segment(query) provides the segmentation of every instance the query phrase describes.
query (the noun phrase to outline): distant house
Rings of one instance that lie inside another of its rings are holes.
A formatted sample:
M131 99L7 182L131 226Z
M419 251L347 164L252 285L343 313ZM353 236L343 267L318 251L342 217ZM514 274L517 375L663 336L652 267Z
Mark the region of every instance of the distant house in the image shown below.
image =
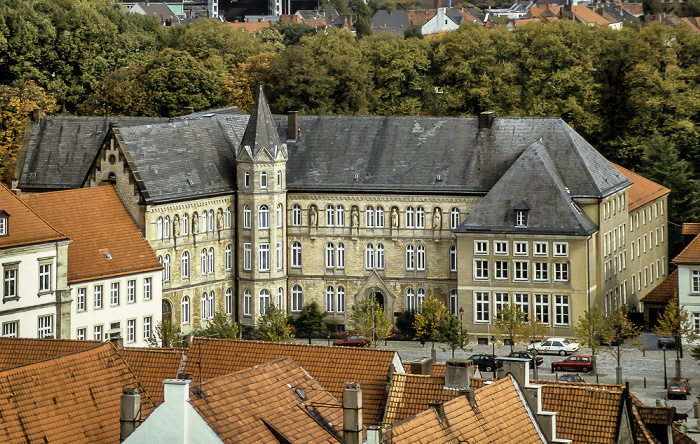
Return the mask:
M678 267L678 286L677 290L679 298L679 305L684 306L692 318L696 331L700 331L700 235L698 235L672 260Z
M157 17L163 26L170 26L174 24L180 23L180 19L167 3L156 3L146 2L144 3L135 3L129 10L129 12L144 15L148 15Z
M448 14L446 8L438 8L436 15L421 27L421 31L423 35L436 34L442 32L455 30L459 27L459 23ZM458 14L458 20L462 18L462 16Z
M587 6L581 5L565 5L560 13L562 17L569 19L577 23L582 23L591 26L597 25L606 26L618 30L622 28L622 22L614 18L608 19L597 13L592 9Z
M372 30L373 34L394 34L403 35L406 30L410 27L407 10L378 10L372 17Z

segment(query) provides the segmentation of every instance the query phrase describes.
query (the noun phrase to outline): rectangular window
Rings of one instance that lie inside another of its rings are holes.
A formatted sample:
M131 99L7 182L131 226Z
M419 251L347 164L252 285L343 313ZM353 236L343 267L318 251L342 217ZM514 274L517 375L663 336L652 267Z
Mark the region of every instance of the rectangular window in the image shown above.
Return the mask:
M508 243L504 241L494 241L494 254L508 254Z
M569 325L569 295L555 295L555 325Z
M46 315L44 316L39 316L38 321L38 339L47 338L53 338L53 315Z
M547 256L548 254L548 243L544 242L535 242L534 245L534 255L539 256Z
M474 279L488 279L488 261L484 260L474 260Z
M269 243L261 243L259 246L259 271L270 271L270 248Z
M282 242L277 242L276 247L276 263L277 269L282 269L283 267L283 246Z
M503 308L509 304L509 297L508 293L494 293L494 316L497 318L501 318L499 313Z
M474 245L475 247L475 251L474 249L475 254L488 254L488 242L484 241L475 241Z
M495 279L500 279L507 280L508 278L508 262L506 261L495 261L494 266L495 264Z
M51 263L46 264L40 264L39 269L39 292L46 292L51 291Z
M526 293L515 293L514 296L515 301L515 305L519 308L521 312L525 314L526 321L529 314L529 295Z
M134 319L128 319L127 322L126 335L126 339L128 343L132 343L135 342L135 338L136 320Z
M554 246L554 256L568 256L568 243L556 243L555 241Z
M86 328L78 328L76 334L76 339L79 340L85 340L86 338Z
M127 282L127 303L132 303L136 302L136 281L134 280L130 280L128 281Z
M93 339L96 340L102 340L103 336L102 337L102 332L103 328L102 325L95 325L93 331Z
M4 265L4 291L3 295L4 299L18 298L18 264L11 265Z
M514 280L528 280L529 278L528 268L529 263L525 261L514 261Z
M539 281L548 281L548 263L544 262L534 262L534 280Z
M540 321L544 324L550 324L549 313L549 295L543 294L534 294L534 306L535 314Z
M5 337L18 337L18 325L19 321L10 321L12 322L7 322L2 324L2 336Z
M119 302L120 297L119 292L119 284L120 283L116 282L115 283L111 283L110 292L110 304L113 306L119 305L120 301Z
M151 290L152 288L152 278L150 277L145 277L143 283L143 299L146 300L151 300L152 294Z
M147 341L151 338L152 332L152 317L150 316L145 316L143 319L143 338L146 342Z
M94 300L94 304L93 305L95 309L101 309L103 305L103 286L101 285L95 285L93 291Z
M568 263L554 263L554 270L555 274L553 279L558 282L564 282L568 281Z
M251 243L244 243L244 249L243 266L244 270L251 270L252 268L252 248Z
M76 303L76 311L81 312L86 310L86 288L78 288L77 290Z
M692 292L695 293L700 293L700 270L692 270L691 284Z
M490 319L489 314L489 293L485 292L475 292L475 311L474 309L475 317L475 322L489 322Z
M528 253L528 243L526 242L514 242L514 245L515 255L527 255Z

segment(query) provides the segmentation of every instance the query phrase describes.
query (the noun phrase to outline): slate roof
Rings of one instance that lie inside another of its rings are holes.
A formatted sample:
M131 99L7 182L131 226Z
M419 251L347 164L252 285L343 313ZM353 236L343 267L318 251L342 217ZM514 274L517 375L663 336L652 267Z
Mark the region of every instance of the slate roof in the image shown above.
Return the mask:
M408 16L408 13L404 10L378 10L372 17L372 30L374 34L390 33L403 35L406 29L410 27Z
M698 235L674 258L672 262L679 264L700 264L700 235Z
M367 348L333 347L291 343L279 343L210 339L195 337L187 353L187 360L184 372L194 374L195 380L205 380L261 364L270 360L285 356L289 356L304 369L337 399L341 399L345 382L360 382L363 393L363 414L366 424L377 424L380 418L381 408L390 374L395 370L392 365L396 352L392 350L371 349Z
M54 190L76 188L81 186L87 171L95 157L111 122L118 122L121 127L167 122L168 118L134 117L87 117L45 116L37 123L32 124L26 151L20 151L18 161L21 173L18 184L19 189L35 189Z
M383 423L386 427L430 408L429 402L436 401L448 401L461 395L458 390L445 388L445 376L431 376L396 373L392 376L391 385L386 404L386 408Z
M596 231L597 227L591 220L573 201L552 160L543 145L537 142L522 154L454 232L489 231L498 232L540 233L579 235L588 235ZM515 211L527 209L527 227L515 227Z
M83 281L160 270L162 267L149 243L144 239L113 186L101 186L88 188L25 195L21 198L29 206L72 239L68 247L68 282L72 284Z
M5 212L7 220L7 235L0 236L0 249L58 241L65 241L69 240L67 236L57 230L28 207L12 192L2 185L0 187L0 210Z
M615 168L633 183L628 190L628 211L632 211L666 194L671 193L669 189L627 169L617 164L613 164Z
M182 356L187 353L185 349L150 348L127 347L119 350L119 352L143 386L150 395L155 405L160 405L164 400L164 390L163 381L166 379L176 379Z
M261 86L260 86L244 133L241 142L238 156L239 160L242 151L246 151L253 160L257 159L261 153L265 152L270 159L276 159L280 152L287 154L276 131L276 128L264 94Z
M660 283L642 298L640 302L651 303L657 303L666 304L673 300L678 301L678 270L676 269L671 273Z
M299 116L299 136L296 141L286 141L286 119L277 123L282 143L287 142L289 157L287 164L287 186L290 191L366 191L486 194L523 152L537 142L542 144L574 197L603 197L627 186L631 183L560 118L496 118L491 129L478 130L476 118L411 117Z
M190 403L217 434L224 443L278 442L275 431L289 440L282 442L338 443L343 421L342 405L289 357L283 357L249 369L210 380L190 387ZM337 435L332 434L315 419L320 417L329 421ZM297 389L305 396L304 401L296 394Z
M75 352L85 350L100 345L102 341L84 340L50 339L10 338L0 337L0 371L19 366L61 356Z
M137 379L113 345L108 342L91 349L36 363L0 371L0 415L2 422L0 429L0 442L7 443L42 442L59 443L114 443L119 441L120 431L120 399L123 387L136 387L142 389ZM142 417L148 416L155 406L144 391L141 395L141 407Z

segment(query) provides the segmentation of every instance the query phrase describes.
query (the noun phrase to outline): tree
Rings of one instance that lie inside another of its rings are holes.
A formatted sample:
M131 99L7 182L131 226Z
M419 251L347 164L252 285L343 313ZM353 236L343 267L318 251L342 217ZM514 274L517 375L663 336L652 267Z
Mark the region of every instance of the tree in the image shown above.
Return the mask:
M431 341L433 351L435 348L435 342L439 336L438 331L445 317L449 316L446 308L443 302L438 299L432 289L430 295L415 314L414 328L416 331L416 338L422 340Z
M322 328L324 324L324 319L327 314L327 312L321 310L317 302L313 301L304 304L297 318L293 322L296 332L297 337L308 336L308 343L311 344L312 334Z
M396 327L401 335L412 339L418 336L414 327L415 317L415 310L405 310L400 314L396 320Z
M593 306L586 310L582 316L578 320L574 328L575 334L581 345L587 346L591 349L592 361L592 372L596 373L596 356L600 349L602 343L609 343L610 339L610 332L602 311L599 306Z
M467 330L456 316L449 314L441 319L436 332L435 333L435 337L439 342L447 344L451 350L452 354L452 358L454 358L456 349L463 349L468 343L468 334Z
M377 346L377 342L388 337L392 330L393 325L386 317L383 306L379 303L373 295L372 296L355 302L352 308L349 318L349 323L354 331L372 339L375 347Z
M624 346L627 341L632 341L631 345L638 345L638 339L641 334L641 329L630 322L627 313L627 307L619 306L606 316L605 320L607 324L605 328L609 335L613 347L606 349L615 357L617 365L616 370L616 384L622 384L622 371L621 364L623 355L626 350Z
M167 318L157 324L153 333L148 339L148 342L151 347L160 347L164 348L179 347L187 347L187 337L182 335L179 327L168 318Z
M676 365L675 378L681 378L681 366L682 348L683 340L691 342L699 338L692 319L685 307L680 307L674 299L666 307L662 315L658 319L657 325L653 329L654 332L664 337L673 338L676 343Z
M236 105L246 112L250 112L252 108L259 85L267 82L267 77L278 56L276 53L266 52L251 57L237 67L234 73L228 76L224 76L222 83L222 93L228 105Z
M548 330L547 326L543 324L533 311L531 311L520 328L517 333L518 342L528 344L544 340L544 337ZM534 366L534 375L536 380L538 376L538 370L537 366ZM536 362L537 350L533 348L532 352L535 357Z
M271 304L266 307L265 313L258 319L257 326L257 335L260 340L274 342L290 342L294 337L292 334L292 328L287 322L287 318L284 312L278 308L273 304Z
M362 0L351 0L350 4L354 9L356 16L355 26L356 30L356 34L358 38L368 37L372 35L372 20L371 22L372 11L368 5Z
M504 342L508 341L510 346L510 352L513 353L513 347L518 338L519 331L521 330L527 316L516 304L503 304L494 319L494 325L498 339Z
M205 328L200 327L191 334L195 337L200 337L224 339L237 339L239 336L239 326L231 323L231 319L227 315L220 311L217 311L212 319Z

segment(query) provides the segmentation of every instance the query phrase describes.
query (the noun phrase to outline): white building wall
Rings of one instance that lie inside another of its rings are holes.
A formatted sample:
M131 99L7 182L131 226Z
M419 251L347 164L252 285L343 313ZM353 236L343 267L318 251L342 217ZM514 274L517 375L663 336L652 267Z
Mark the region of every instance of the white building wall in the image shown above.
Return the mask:
M693 271L700 271L700 265L678 265L678 283L679 305L685 308L688 313L693 324L697 330L700 329L700 292L693 292L692 283Z
M438 8L436 16L431 19L421 27L421 31L423 35L435 34L441 32L455 30L459 27L451 18L446 15L446 8Z

